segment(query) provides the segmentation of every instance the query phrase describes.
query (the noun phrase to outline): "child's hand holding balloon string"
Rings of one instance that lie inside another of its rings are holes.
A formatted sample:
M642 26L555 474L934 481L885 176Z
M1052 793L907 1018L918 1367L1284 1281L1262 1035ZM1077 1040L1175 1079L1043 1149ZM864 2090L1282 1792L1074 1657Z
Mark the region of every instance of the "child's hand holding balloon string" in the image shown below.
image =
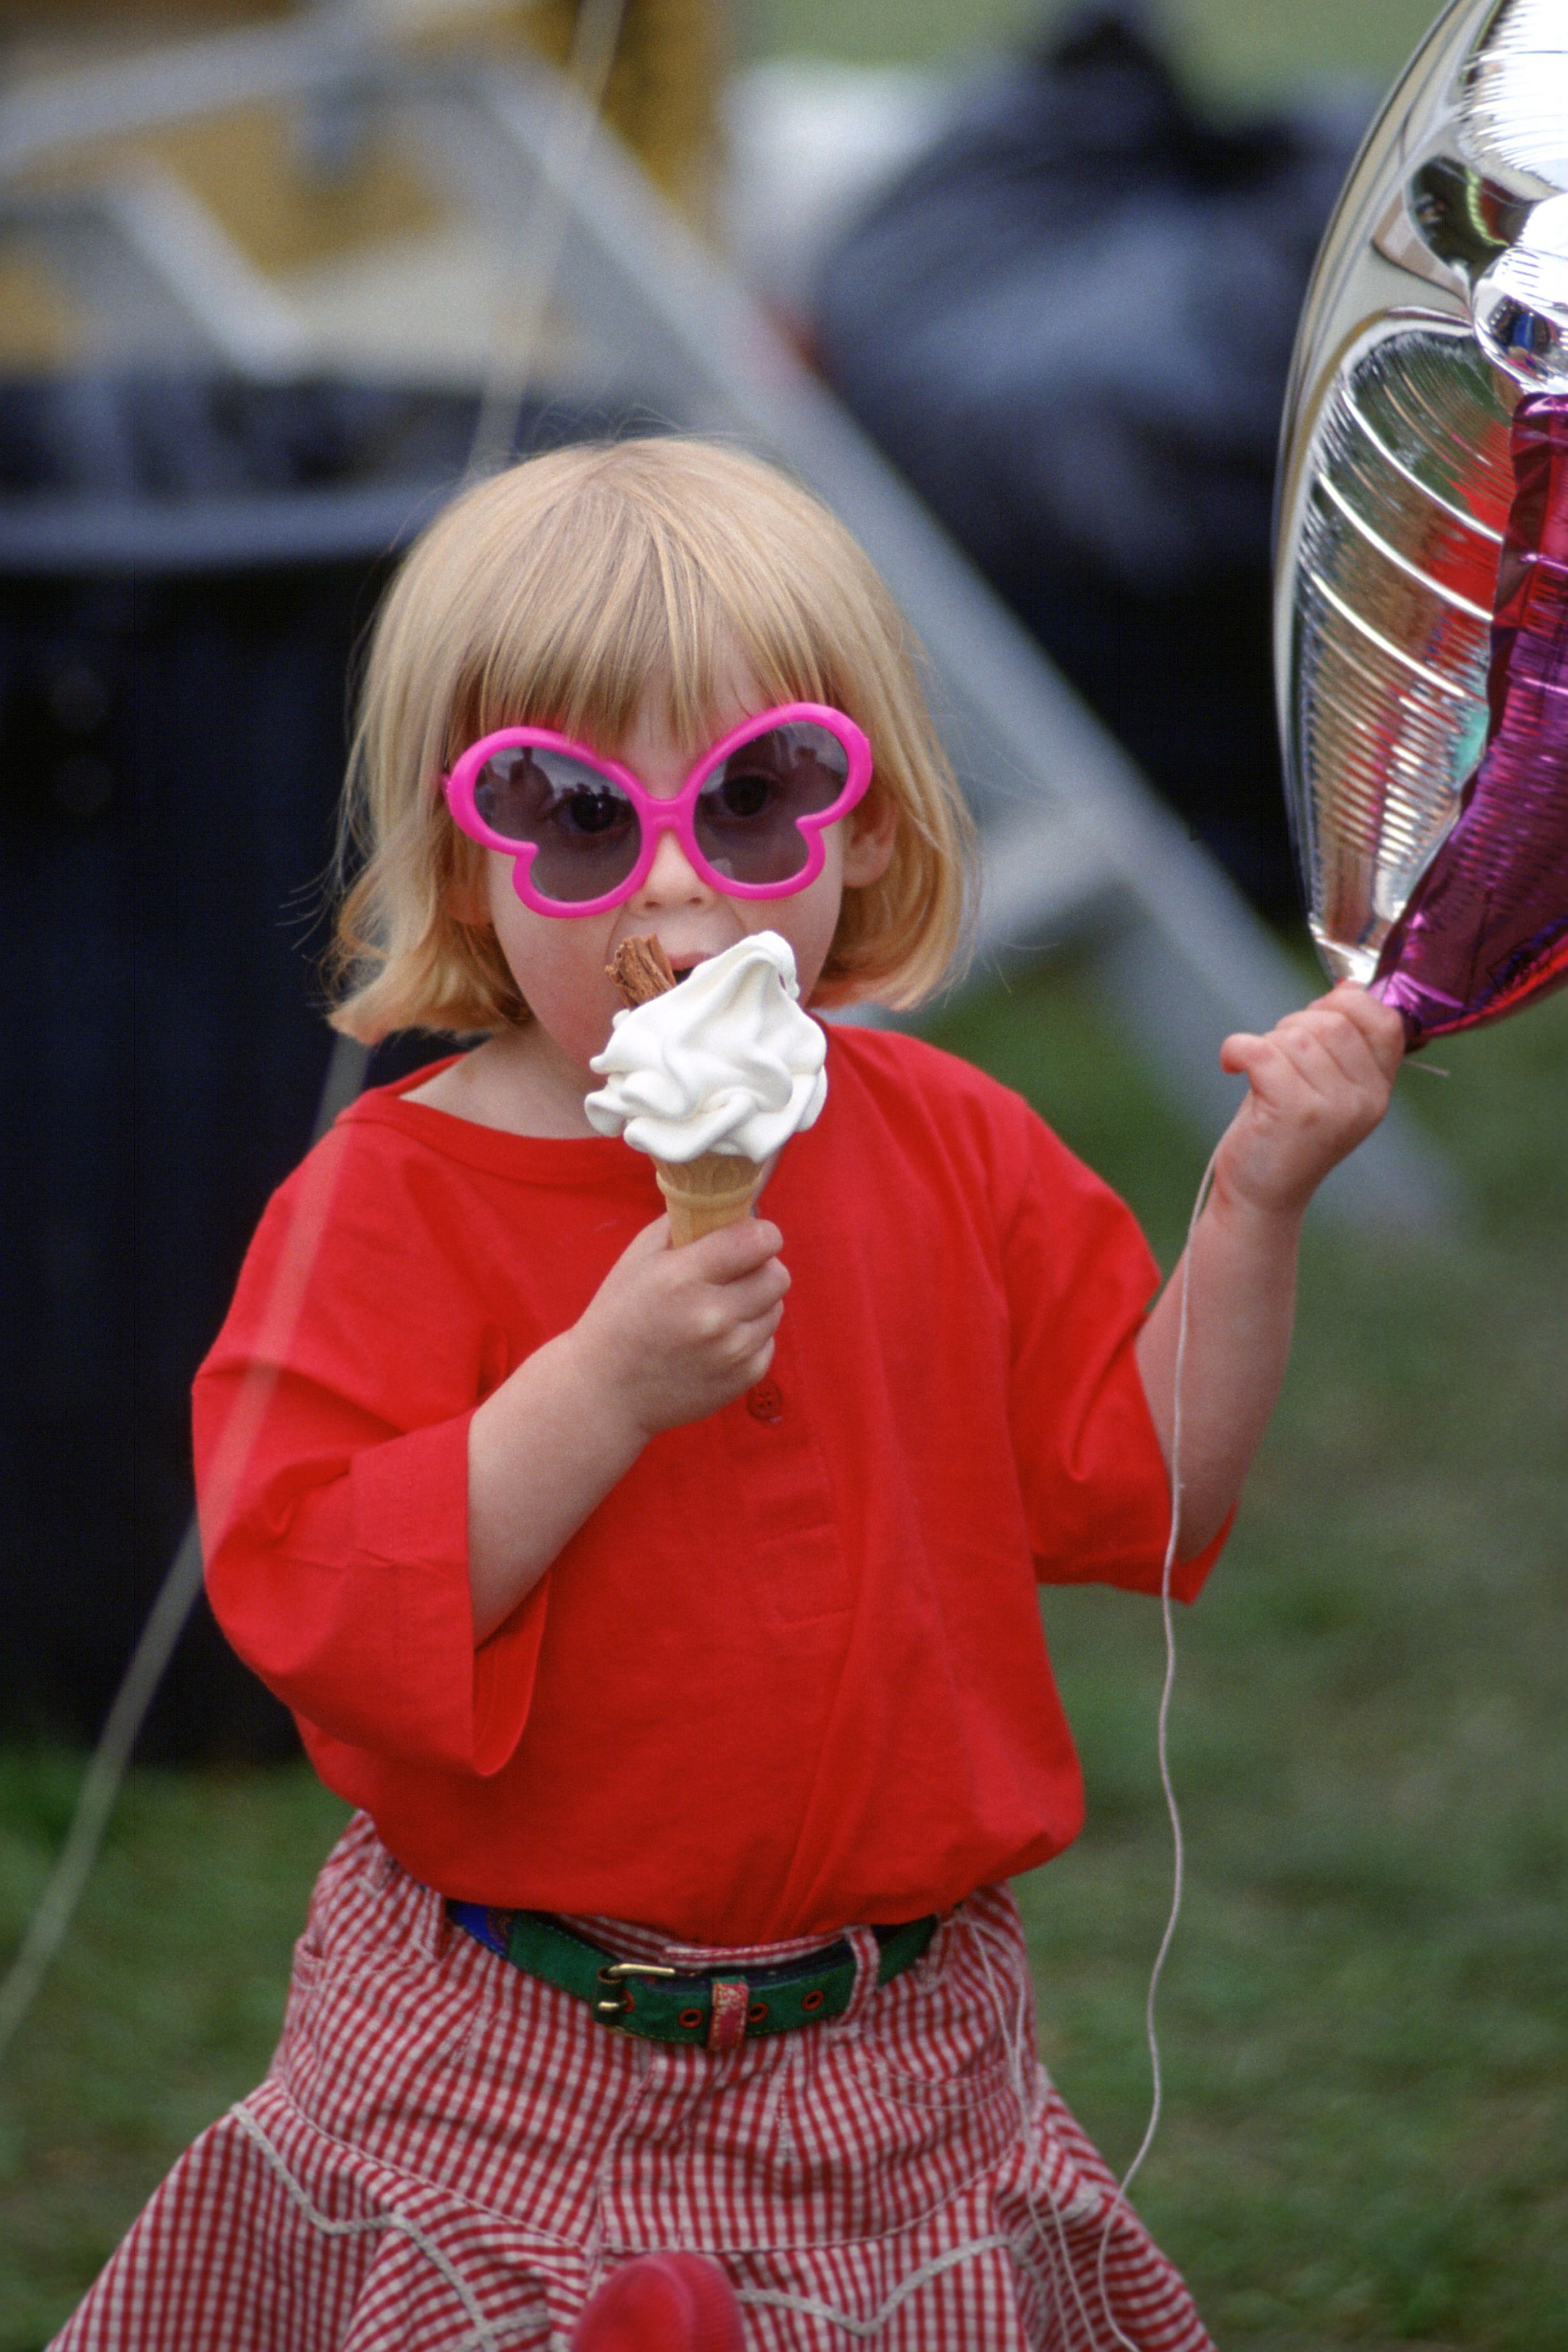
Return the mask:
M1404 1054L1406 1032L1401 1016L1364 990L1346 982L1301 1011L1289 1014L1264 1036L1239 1033L1226 1038L1219 1055L1223 1069L1248 1076L1249 1093L1215 1155L1214 1198L1300 1218L1326 1175L1374 1130L1385 1114Z
M1149 1405L1168 1463L1172 1451L1184 1286L1187 1329L1182 1365L1178 1559L1190 1559L1210 1543L1231 1509L1269 1421L1283 1378L1293 1323L1296 1262L1303 1213L1322 1180L1373 1130L1385 1115L1404 1052L1405 1030L1399 1015L1355 985L1343 983L1261 1036L1240 1033L1225 1039L1221 1066L1248 1077L1248 1095L1216 1150L1208 1201L1193 1231L1189 1266L1179 1265L1138 1339L1138 1360Z

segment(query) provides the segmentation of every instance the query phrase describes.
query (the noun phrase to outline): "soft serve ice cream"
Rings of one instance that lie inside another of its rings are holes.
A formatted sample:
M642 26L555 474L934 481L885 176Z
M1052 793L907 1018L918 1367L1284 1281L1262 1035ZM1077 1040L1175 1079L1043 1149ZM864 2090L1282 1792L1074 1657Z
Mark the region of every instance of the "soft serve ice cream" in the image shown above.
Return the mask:
M826 1097L825 1034L800 1008L793 952L782 937L765 930L698 964L678 986L617 1014L609 1044L591 1065L608 1083L586 1097L585 1109L593 1126L665 1162L687 1162L710 1150L763 1162L819 1116Z
M696 1237L682 1229L684 1220L706 1231L747 1213L766 1163L793 1134L815 1122L826 1097L826 1039L821 1027L800 1008L793 952L782 937L765 930L698 964L681 982L616 1014L610 1043L590 1066L607 1082L584 1100L591 1123L654 1159L678 1239Z

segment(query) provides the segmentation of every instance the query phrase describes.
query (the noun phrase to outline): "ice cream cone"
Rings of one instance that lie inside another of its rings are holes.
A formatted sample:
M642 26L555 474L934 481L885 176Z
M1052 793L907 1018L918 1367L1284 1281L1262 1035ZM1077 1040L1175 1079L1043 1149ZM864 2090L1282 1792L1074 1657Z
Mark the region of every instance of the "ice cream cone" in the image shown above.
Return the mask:
M666 1202L673 1246L681 1246L747 1216L761 1183L764 1168L750 1158L708 1150L685 1162L653 1160L655 1177Z
M826 1091L824 1034L799 1006L794 956L786 940L764 930L705 959L680 982L656 935L623 940L607 971L626 1008L616 1015L610 1042L590 1065L608 1084L584 1098L588 1119L601 1133L618 1133L650 1158L668 1211L673 1246L684 1245L748 1215L765 1175L785 1141L817 1118ZM710 1147L681 1159L667 1156L700 1141Z

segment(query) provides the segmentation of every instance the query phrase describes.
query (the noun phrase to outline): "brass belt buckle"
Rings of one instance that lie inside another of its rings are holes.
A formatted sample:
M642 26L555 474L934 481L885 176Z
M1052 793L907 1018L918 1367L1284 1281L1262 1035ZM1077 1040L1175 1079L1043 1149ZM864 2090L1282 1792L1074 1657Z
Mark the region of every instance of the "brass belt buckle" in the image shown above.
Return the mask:
M674 1978L678 1972L674 1968L659 1964L617 1961L601 1967L597 1971L598 1982L618 1988L619 1998L595 2000L594 2013L606 2022L626 2014L633 2005L631 1990L622 1980L633 1977L655 1979Z

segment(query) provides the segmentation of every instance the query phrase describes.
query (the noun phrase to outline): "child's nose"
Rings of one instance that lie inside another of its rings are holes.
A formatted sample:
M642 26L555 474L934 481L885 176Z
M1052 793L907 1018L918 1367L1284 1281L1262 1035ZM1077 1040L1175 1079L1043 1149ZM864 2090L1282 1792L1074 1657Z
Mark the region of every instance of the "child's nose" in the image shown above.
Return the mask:
M653 863L635 897L638 907L661 908L705 902L713 893L693 866L674 831L666 828L660 833Z

